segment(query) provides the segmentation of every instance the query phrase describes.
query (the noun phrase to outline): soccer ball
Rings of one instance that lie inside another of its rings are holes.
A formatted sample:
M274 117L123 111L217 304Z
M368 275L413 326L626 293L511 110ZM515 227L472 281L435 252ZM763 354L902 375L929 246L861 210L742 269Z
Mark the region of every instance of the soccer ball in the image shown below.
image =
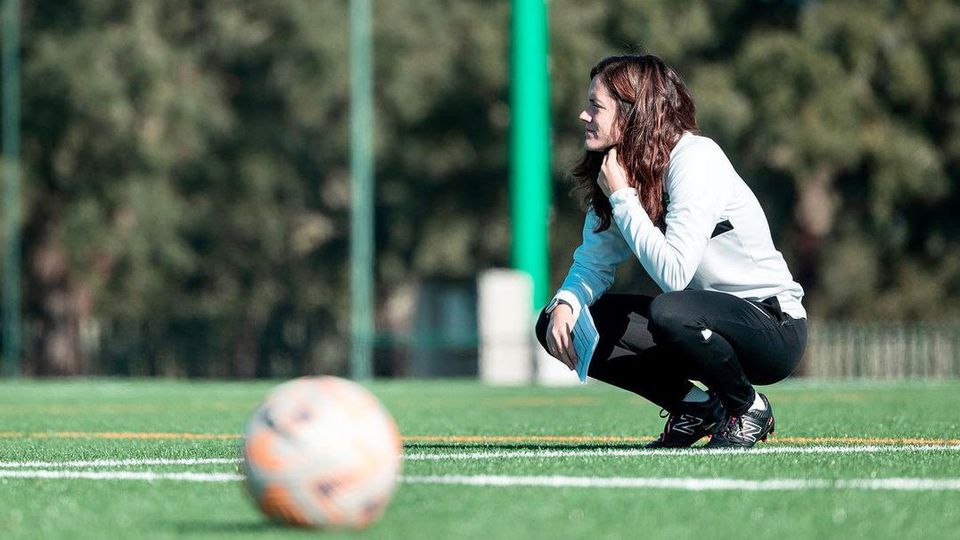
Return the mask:
M247 423L243 447L246 486L264 514L277 522L299 526L340 529L362 528L376 521L383 513L394 491L401 466L402 445L396 424L381 403L368 391L356 383L333 377L305 377L284 383L272 390Z

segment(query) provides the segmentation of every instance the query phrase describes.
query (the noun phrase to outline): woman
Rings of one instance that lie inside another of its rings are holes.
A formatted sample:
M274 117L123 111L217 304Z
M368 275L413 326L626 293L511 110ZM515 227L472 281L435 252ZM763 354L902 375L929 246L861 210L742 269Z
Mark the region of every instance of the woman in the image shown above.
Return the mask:
M686 447L709 435L708 447L751 447L775 429L771 403L752 385L777 383L795 370L806 343L806 313L801 303L803 291L792 277L781 254L774 247L766 218L757 200L714 141L698 135L692 98L679 75L655 55L606 57L592 69L587 108L579 115L584 124L585 154L573 172L588 205L581 244L575 252L569 274L538 320L537 336L547 351L573 369L578 361L570 333L582 309L589 309L601 338L588 369L591 377L639 394L670 413L662 435L647 447ZM603 294L613 283L616 265L633 255L664 292L657 296ZM706 392L690 381L702 382Z

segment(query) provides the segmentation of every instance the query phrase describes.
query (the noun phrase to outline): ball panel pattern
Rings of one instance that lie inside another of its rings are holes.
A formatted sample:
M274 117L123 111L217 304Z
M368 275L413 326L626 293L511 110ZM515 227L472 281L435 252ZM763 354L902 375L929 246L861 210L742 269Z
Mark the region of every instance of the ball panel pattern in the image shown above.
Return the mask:
M248 490L268 516L292 524L328 528L362 528L376 521L383 513L394 491L401 466L402 442L395 422L376 397L356 383L332 377L308 377L287 382L273 389L247 423L243 448Z

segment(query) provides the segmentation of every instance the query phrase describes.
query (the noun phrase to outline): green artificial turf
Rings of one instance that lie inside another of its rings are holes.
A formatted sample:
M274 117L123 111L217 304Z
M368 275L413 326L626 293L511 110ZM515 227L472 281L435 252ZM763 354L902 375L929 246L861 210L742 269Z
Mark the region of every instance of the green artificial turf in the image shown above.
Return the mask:
M407 454L450 454L558 450L572 455L467 459L408 460L403 464L406 476L494 475L767 480L771 479L960 478L960 450L858 452L813 454L575 455L580 451L633 450L663 428L657 408L632 395L598 383L564 388L496 388L465 381L400 381L369 384L394 416L407 438ZM383 520L360 533L323 533L332 538L955 538L960 526L960 490L910 491L819 488L788 491L685 491L666 489L513 487L401 484ZM14 469L12 462L135 459L239 458L239 435L248 415L275 382L184 382L109 380L1 382L0 396L0 469ZM274 526L259 515L238 482L204 483L174 481L0 478L0 538L307 538L319 533ZM764 448L828 445L873 444L888 448L892 439L938 439L952 445L960 444L960 381L879 383L795 381L764 389L773 404L779 432ZM51 468L55 470L197 472L238 472L234 462L213 464ZM124 434L152 434L162 438L119 438ZM463 443L442 437L474 437Z

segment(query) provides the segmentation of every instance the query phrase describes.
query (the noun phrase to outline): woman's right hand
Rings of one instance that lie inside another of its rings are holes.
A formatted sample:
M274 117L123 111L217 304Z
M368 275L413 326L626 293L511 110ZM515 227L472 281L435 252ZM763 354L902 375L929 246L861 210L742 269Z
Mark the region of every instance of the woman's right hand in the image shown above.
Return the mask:
M572 339L572 331L575 321L571 307L564 303L560 303L550 312L550 322L547 328L546 339L549 353L562 362L571 370L575 369L578 362L575 348Z

